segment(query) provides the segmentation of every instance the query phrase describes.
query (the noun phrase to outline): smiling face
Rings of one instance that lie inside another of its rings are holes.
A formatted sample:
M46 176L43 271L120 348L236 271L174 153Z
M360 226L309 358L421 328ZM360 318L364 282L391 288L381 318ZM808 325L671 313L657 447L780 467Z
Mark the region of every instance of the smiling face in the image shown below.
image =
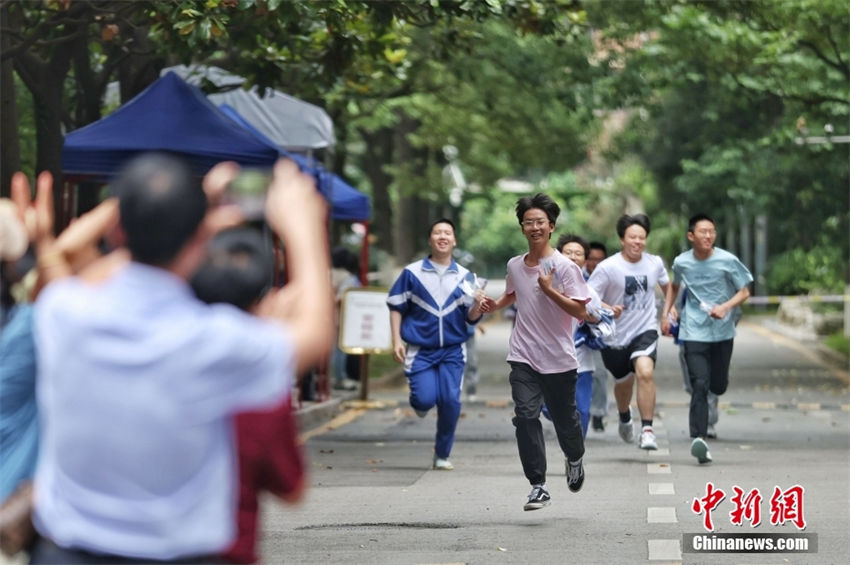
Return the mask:
M429 246L432 252L432 258L439 260L444 260L451 257L452 251L456 245L456 241L454 231L451 225L447 223L440 222L433 226L429 237Z
M694 226L694 230L687 233L688 240L692 243L696 256L706 256L712 252L716 238L716 230L714 224L708 220L699 220Z
M562 255L567 256L581 268L585 267L586 261L584 247L577 242L569 242L564 244L561 250Z
M546 212L538 208L531 208L524 213L521 223L523 234L528 241L530 246L545 244L548 245L548 242L555 228L554 223L550 222Z
M647 232L643 227L637 224L633 224L625 230L623 238L621 238L622 252L625 259L630 262L639 262L646 245Z
M600 262L606 258L605 253L602 249L596 248L591 248L589 252L588 256L586 260L586 269L588 273L592 273Z

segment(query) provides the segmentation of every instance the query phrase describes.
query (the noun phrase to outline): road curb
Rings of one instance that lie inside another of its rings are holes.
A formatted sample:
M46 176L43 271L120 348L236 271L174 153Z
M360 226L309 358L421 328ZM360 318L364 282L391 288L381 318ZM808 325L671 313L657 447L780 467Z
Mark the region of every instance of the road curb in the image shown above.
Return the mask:
M360 393L359 389L351 391L333 391L330 399L320 402L304 404L294 411L299 430L309 430L319 426L332 419L344 409L344 404L348 401L359 399ZM398 389L407 383L402 369L396 369L380 377L369 379L369 391L387 390Z

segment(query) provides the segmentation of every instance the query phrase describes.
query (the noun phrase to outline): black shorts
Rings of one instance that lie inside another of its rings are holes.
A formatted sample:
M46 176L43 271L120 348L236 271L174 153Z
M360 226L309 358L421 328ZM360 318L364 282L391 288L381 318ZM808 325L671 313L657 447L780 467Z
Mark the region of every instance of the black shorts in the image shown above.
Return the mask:
M650 330L636 336L628 345L618 348L606 348L601 350L603 361L607 370L611 372L615 382L621 382L631 377L634 372L633 365L633 360L638 357L650 357L655 364L657 353L658 334L656 330Z

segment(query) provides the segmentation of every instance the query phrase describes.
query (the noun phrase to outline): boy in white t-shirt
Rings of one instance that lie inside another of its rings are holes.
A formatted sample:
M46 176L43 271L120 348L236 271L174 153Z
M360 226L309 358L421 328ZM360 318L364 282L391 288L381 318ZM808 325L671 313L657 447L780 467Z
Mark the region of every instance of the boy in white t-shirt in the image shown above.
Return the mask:
M561 449L565 455L568 487L573 493L580 490L584 480L583 457L584 445L575 399L575 391L578 365L573 339L576 322L586 316L585 304L590 300L589 291L578 266L551 247L550 241L560 209L549 196L539 193L534 196L518 199L516 213L523 233L528 243L528 252L508 260L505 292L499 299L486 298L482 304L482 311L493 311L516 304L517 314L510 340L507 360L511 367L510 381L515 409L514 423L520 457L525 475L533 488L524 507L526 511L540 509L550 504L550 496L546 484L546 465L545 442L539 417L545 401L551 415Z
M665 295L670 281L662 259L645 251L647 237L650 231L650 220L645 214L620 216L616 227L622 246L622 251L600 262L588 280L588 285L596 291L603 302L612 306L617 325L616 339L601 351L604 363L615 379L614 393L620 418L619 435L627 443L635 441L630 406L635 381L637 381L637 404L641 420L641 431L637 446L648 451L658 449L653 427L653 417L656 399L654 372L657 353L658 331L657 309L654 288L659 285Z

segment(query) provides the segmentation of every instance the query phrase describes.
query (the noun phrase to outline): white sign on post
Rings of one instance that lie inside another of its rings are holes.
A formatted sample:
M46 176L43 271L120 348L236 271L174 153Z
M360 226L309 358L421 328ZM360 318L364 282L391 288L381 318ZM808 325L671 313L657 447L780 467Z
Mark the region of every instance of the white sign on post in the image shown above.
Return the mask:
M344 293L340 310L339 348L343 351L350 354L380 354L392 352L392 341L389 309L386 302L388 295L388 289L377 287L351 288Z

